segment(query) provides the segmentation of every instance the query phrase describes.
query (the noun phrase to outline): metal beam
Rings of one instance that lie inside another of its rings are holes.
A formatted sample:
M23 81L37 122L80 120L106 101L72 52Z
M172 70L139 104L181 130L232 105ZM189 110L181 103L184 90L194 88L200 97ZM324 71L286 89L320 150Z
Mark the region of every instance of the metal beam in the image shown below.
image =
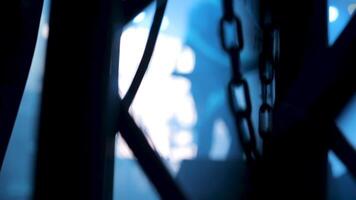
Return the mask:
M116 100L109 87L111 46L113 30L112 21L112 0L73 1L53 0L51 4L50 27L43 90L41 110L36 172L35 199L112 199L115 131L114 118L116 108L110 103Z
M1 2L0 15L0 24L1 28L0 35L0 116L0 172L2 166L6 151L11 135L25 86L30 68L32 59L34 52L41 15L43 0L35 0L28 4L20 0L7 0Z

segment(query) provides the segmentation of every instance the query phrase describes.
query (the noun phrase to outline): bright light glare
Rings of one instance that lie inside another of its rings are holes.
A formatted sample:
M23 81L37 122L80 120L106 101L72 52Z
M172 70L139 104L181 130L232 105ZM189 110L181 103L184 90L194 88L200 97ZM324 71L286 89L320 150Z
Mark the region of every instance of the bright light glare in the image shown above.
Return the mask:
M184 74L188 74L192 72L194 70L196 59L194 51L188 46L185 46L182 52L178 58L177 63L177 71Z
M184 146L188 145L193 141L193 137L191 132L187 131L181 131L181 132L176 134L174 139L176 144L180 146Z
M163 31L168 29L169 25L170 25L170 21L169 21L168 17L165 16L163 19L162 23L161 28Z
M134 23L137 24L141 22L145 19L146 13L144 12L142 12L138 14L133 20Z
M41 29L41 34L43 38L47 39L49 35L49 27L48 23L46 23L42 26L44 27Z
M339 15L338 9L337 8L333 6L329 6L329 22L332 23L336 21Z
M193 140L193 136L191 130L197 122L197 116L194 101L190 91L190 81L186 78L171 75L177 70L177 62L183 51L184 58L181 64L185 66L185 71L191 71L195 61L195 57L191 55L193 50L183 48L183 43L180 38L169 35L165 33L160 33L155 48L149 67L134 101L131 107L131 113L140 126L144 128L146 133L148 133L157 150L163 158L168 158L177 165L181 160L195 158L197 151L197 147ZM125 29L120 40L119 86L120 95L125 94L132 80L143 53L149 30L139 25ZM118 137L116 156L120 158L132 158L132 155L121 137ZM170 125L172 120L176 122L180 130L174 130Z
M356 8L356 3L353 3L348 6L348 11L351 16L354 12Z

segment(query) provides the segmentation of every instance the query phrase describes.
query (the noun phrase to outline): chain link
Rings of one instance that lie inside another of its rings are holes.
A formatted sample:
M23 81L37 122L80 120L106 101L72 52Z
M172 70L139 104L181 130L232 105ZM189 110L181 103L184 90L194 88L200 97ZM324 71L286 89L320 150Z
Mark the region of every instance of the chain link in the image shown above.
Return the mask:
M241 51L243 47L243 43L242 28L241 22L237 16L234 15L229 19L225 14L220 21L220 25L219 29L220 33L221 43L224 50L229 53L236 53L236 51ZM230 30L234 31L233 38L233 44L229 45L226 40L228 39L227 34ZM231 28L233 29L228 29Z
M248 161L255 161L259 156L256 147L256 138L251 117L251 101L248 83L244 78L241 72L240 65L240 52L243 48L243 38L241 21L233 12L233 0L224 0L224 12L219 25L220 40L222 48L229 56L232 73L232 78L229 83L228 88L228 94L230 106L237 126L238 136L245 154ZM233 32L232 36L227 34Z
M260 67L259 74L260 72L261 90L261 94L262 102L261 106L259 110L259 132L260 136L264 139L270 135L272 131L272 124L274 97L274 89L273 84L274 74L274 70L279 61L279 31L275 28L267 28L264 37L264 41L263 48L262 52L260 56Z

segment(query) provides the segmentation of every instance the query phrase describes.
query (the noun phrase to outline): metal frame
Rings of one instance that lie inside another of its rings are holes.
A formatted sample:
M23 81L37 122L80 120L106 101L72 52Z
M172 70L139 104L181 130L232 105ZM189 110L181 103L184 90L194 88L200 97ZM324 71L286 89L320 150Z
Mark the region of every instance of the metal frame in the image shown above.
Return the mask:
M137 158L141 166L163 199L185 199L184 195L164 165L157 153L153 151L142 132L129 115L127 105L121 102L117 90L118 51L119 39L122 27L138 12L150 2L136 1L130 2L93 0L73 3L58 1L53 1L52 6L50 24L51 30L49 40L42 103L36 182L35 199L67 199L69 194L71 199L112 199L115 135L119 130ZM149 51L153 51L154 43L148 41L150 47ZM150 59L145 55L142 59L146 61ZM62 183L66 183L64 188Z
M51 6L50 31L43 92L36 175L35 199L112 199L115 137L118 127L138 158L141 165L156 187L163 199L184 199L184 195L163 165L158 155L150 148L141 131L122 106L117 92L117 74L112 56L113 43L124 25L136 14L149 4L152 0L116 1L107 0L75 1L67 1L53 0ZM264 154L256 173L256 197L273 197L282 198L292 194L294 198L313 197L319 199L326 199L327 150L332 149L348 167L351 173L355 176L356 164L354 160L355 153L335 125L334 120L356 89L356 83L354 78L356 62L352 55L356 50L356 17L354 16L340 37L331 48L327 47L327 12L325 0L302 0L291 6L288 1L276 0L263 1L261 8L262 13L270 9L272 16L271 20L279 27L281 38L281 49L280 62L276 71L276 103L273 134L264 140ZM0 38L7 40L1 48L0 98L0 166L2 163L27 78L35 44L43 0L34 1L28 8L20 1L4 1L4 8L9 9L2 17L4 30ZM14 20L9 23L9 15Z
M281 32L281 49L280 64L277 69L276 92L277 96L274 117L273 135L265 141L264 150L265 155L263 160L264 168L261 173L264 179L260 184L260 190L264 191L269 197L280 198L291 196L297 199L305 198L326 199L327 184L327 152L331 147L348 166L350 171L355 174L355 162L351 159L355 157L355 153L334 124L335 118L345 104L356 90L355 80L351 77L355 74L355 59L351 59L356 47L355 28L355 15L343 33L333 46L329 48L327 44L327 1L323 0L306 1L299 1L291 7L288 1L272 0L268 3L272 11L272 21L278 25Z
M43 0L37 0L31 1L31 4L25 5L19 0L9 0L1 2L0 21L1 26L0 37L1 44L0 47L0 129L0 172L13 128L23 93L30 68L32 59L34 52L40 20Z

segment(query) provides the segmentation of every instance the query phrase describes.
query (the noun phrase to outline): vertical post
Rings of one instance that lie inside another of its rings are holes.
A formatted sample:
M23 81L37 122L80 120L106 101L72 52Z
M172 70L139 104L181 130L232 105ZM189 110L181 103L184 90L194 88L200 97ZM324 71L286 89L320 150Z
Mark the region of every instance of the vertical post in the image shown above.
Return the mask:
M112 0L71 1L53 0L51 4L50 28L42 99L36 173L35 199L112 199L112 191L114 156L115 119L117 108L110 103L115 100L109 85L112 32Z
M265 144L265 171L263 171L266 176L265 182L261 185L268 196L282 198L294 198L301 199L306 198L325 199L326 191L327 148L327 142L322 130L315 125L319 122L309 121L309 117L299 116L299 112L298 107L288 107L289 105L284 102L291 89L293 82L296 80L303 65L315 56L317 52L325 51L327 47L327 7L325 0L305 0L294 2L279 0L269 0L272 16L272 22L277 25L280 31L280 62L276 70L276 103L277 111L274 118L273 136ZM302 101L304 97L301 97L295 102ZM285 129L283 126L293 125Z

